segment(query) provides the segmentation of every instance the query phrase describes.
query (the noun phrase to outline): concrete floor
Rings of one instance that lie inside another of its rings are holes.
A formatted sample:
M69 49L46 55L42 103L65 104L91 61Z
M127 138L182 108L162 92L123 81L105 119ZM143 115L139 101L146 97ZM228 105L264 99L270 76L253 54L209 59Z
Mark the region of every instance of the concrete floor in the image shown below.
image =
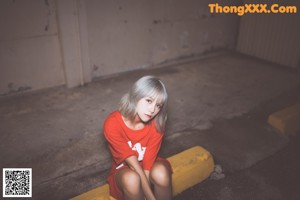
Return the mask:
M225 178L217 180L210 178L180 194L173 199L175 200L181 200L185 199L194 200L202 199L209 200L300 200L300 194L299 188L300 182L300 171L299 173L300 165L299 155L300 149L300 133L297 136L292 138L287 145L277 152L269 157L259 162L248 168L238 171L230 172L225 169L224 174Z
M119 100L136 79L144 75L151 74L160 77L166 84L170 98L169 105L169 120L164 143L160 153L164 156L169 156L195 145L203 146L212 153L216 163L222 167L226 177L219 180L207 180L175 198L180 199L282 199L286 191L280 191L281 187L270 187L264 178L287 173L286 177L299 176L298 168L285 168L281 171L274 170L272 163L279 164L287 158L292 167L297 160L292 152L300 147L299 136L292 139L279 134L267 124L267 118L270 113L300 101L300 74L279 66L232 52L221 52L187 62L175 62L171 65L158 68L130 72L97 80L85 86L72 89L61 87L53 88L48 90L0 98L0 159L1 167L30 167L33 171L33 199L67 199L87 191L105 183L105 178L110 165L110 157L102 132L102 124L106 116L117 108ZM267 191L265 196L247 194L247 192L260 192ZM280 152L286 149L289 153L280 156ZM299 192L295 191L293 198L299 196Z

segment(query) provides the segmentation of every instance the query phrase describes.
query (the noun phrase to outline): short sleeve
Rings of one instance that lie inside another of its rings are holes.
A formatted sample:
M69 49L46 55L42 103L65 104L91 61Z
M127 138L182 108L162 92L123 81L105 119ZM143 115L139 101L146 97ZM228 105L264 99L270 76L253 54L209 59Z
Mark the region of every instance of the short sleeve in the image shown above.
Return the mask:
M146 170L151 170L152 167L157 157L158 151L159 153L160 147L162 142L163 134L160 133L156 131L156 128L154 128L153 132L150 139L149 140L147 147L146 153L145 153L143 161L143 168Z
M112 118L108 118L105 122L103 127L104 131L104 135L107 140L109 143L109 148L111 152L113 159L117 165L121 163L128 157L132 155L135 155L135 152L131 150L131 149L128 145L128 141L124 132L117 119Z

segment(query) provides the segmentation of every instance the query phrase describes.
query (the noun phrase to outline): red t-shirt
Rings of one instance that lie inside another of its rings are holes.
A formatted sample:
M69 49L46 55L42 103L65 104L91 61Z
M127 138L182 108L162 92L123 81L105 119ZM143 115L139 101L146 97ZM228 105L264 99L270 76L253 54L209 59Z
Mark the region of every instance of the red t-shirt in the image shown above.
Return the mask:
M157 131L154 121L151 121L149 124L145 125L143 129L139 130L132 130L125 124L119 111L115 111L108 116L104 123L104 135L109 143L109 148L111 152L113 158L112 167L112 171L122 166L125 159L132 155L136 155L138 159L142 164L144 170L150 170L152 167L157 157L157 155L161 145L163 134Z

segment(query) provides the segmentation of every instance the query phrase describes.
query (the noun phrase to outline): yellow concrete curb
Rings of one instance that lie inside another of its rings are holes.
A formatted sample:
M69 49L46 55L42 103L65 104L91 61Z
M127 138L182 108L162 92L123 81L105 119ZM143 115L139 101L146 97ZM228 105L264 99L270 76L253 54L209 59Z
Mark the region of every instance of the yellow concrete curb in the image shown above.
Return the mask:
M191 148L172 156L167 158L170 162L172 166L173 170L172 178L173 190L173 194L174 196L191 187L196 184L201 182L210 176L214 169L214 163L213 159L211 155L208 151L203 148L199 146L196 146ZM110 197L109 192L109 188L108 183L104 185L96 188L73 198L70 200L112 200L115 198Z
M268 118L268 123L273 127L279 131L281 133L287 135L292 135L296 134L296 132L300 131L300 103L298 103L294 105L286 108L277 112L271 114Z

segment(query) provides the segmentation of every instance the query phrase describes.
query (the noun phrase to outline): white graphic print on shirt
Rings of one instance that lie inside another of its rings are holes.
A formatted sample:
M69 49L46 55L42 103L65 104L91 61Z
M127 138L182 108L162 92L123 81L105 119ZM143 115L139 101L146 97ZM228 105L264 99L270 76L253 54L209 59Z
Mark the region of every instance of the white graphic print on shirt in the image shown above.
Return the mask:
M140 143L136 143L133 147L132 144L132 142L130 141L128 141L128 144L131 149L138 152L138 161L142 161L144 157L144 155L146 151L146 147L142 147ZM124 163L119 164L116 168L117 169L118 169L124 166Z
M130 148L132 148L132 150L137 151L138 153L138 161L142 161L143 160L146 149L146 147L142 147L140 143L136 143L133 147L132 146L132 142L130 141L128 141L128 144Z

